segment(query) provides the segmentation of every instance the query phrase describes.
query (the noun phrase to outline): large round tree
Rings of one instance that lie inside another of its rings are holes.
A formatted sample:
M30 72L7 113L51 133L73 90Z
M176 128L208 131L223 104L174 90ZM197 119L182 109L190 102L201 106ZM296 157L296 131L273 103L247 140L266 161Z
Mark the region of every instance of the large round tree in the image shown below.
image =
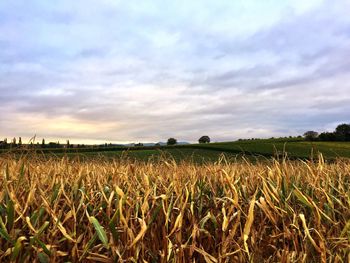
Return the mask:
M174 138L169 138L167 142L167 145L176 145L177 144L177 140Z
M341 124L336 127L335 131L337 134L345 136L346 135L350 135L350 124L344 124L346 123L342 124Z
M209 136L205 135L205 136L200 137L198 141L200 143L210 143L210 139Z
M337 135L338 139L343 140L350 140L350 124L346 124L345 123L338 125L335 130L335 134Z

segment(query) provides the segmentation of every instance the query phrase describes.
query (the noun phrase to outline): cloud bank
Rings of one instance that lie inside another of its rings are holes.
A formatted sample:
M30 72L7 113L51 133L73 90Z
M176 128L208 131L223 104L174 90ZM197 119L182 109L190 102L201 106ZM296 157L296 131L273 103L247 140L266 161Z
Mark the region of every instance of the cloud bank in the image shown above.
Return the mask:
M56 3L36 0L30 2L17 0L0 2L0 138L18 136L29 138L35 134L39 137L63 139L70 138L72 142L105 142L158 141L173 137L183 140L196 141L202 134L208 134L214 141L231 140L242 138L298 135L309 129L332 130L339 122L350 122L350 19L348 12L350 5L346 0L324 1L243 1L136 1L60 1Z

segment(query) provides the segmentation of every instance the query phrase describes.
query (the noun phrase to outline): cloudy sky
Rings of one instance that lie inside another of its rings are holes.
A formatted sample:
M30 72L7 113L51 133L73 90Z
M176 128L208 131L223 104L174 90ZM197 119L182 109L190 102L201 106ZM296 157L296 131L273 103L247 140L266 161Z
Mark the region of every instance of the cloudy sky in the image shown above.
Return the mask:
M58 1L36 0L2 0L0 4L0 138L19 136L26 139L32 137L64 140L70 138L72 143L163 141L172 136L182 141L195 141L202 135L209 135L213 141L234 140L240 138L298 135L310 129L321 131L334 129L337 124L350 121L350 2L346 0L268 0L184 1L144 0L140 1L94 0L62 0Z

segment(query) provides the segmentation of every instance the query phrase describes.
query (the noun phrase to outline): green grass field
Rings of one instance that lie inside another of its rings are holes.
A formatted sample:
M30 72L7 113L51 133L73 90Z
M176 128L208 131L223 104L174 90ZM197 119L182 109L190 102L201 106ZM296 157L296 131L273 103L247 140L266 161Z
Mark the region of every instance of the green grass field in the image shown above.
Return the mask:
M197 162L200 161L207 161L216 160L222 155L229 159L232 159L238 156L244 156L248 158L267 158L281 156L285 155L289 158L294 159L306 159L316 155L321 152L326 159L334 159L338 157L345 157L350 158L350 142L317 142L295 141L263 140L255 140L253 141L244 141L202 144L181 145L170 147L162 147L159 149L148 149L146 147L135 150L132 149L126 152L112 151L101 153L107 156L126 154L137 159L146 159L163 155L171 156L176 160L183 160L192 159Z
M36 152L51 153L60 157L65 154L71 157L90 158L98 155L105 158L126 157L133 159L146 161L151 158L158 159L161 157L172 157L175 161L190 160L197 162L217 161L218 159L223 156L230 161L243 156L251 160L286 156L290 159L308 159L317 156L318 153L322 153L325 159L330 160L340 157L350 158L350 142L310 142L298 139L268 139L266 140L260 139L258 140L252 140L203 144L196 144L154 147L137 147L123 148L123 147L91 149L87 148L81 149L45 149Z
M280 155L284 153L290 158L310 158L311 154L317 155L318 152L322 153L326 159L333 159L339 157L345 157L350 158L350 142L311 142L303 141L263 140L255 140L253 141L243 141L220 143L215 143L203 145L196 145L196 147L206 149L214 149L218 151L233 153L244 153L245 155L262 156L268 157Z

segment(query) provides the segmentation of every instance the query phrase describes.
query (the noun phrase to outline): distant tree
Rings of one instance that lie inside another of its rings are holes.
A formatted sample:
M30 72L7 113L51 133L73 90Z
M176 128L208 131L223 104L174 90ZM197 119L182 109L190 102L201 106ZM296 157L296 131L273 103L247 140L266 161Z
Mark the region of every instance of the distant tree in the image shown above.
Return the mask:
M60 148L60 146L59 142L49 142L47 146L49 147L47 148Z
M320 134L319 133L318 139L321 141L336 141L337 139L337 135L333 132L324 132Z
M304 133L304 137L305 139L310 141L314 140L318 137L318 133L314 131L308 131Z
M335 134L336 134L339 140L350 140L350 124L346 124L344 123L339 125L338 125L335 130Z
M350 133L350 124L346 124L344 123L339 125L338 125L335 130L336 133L342 135L349 135Z
M70 143L68 139L66 143L66 148L70 148Z
M22 146L22 140L20 136L19 138L18 145L21 146Z
M16 138L14 137L12 141L13 146L14 146L18 145L16 143Z
M42 145L41 143L42 148L45 148L45 139L43 137L42 141Z
M169 138L167 142L167 145L176 145L177 144L177 140L174 138Z
M210 143L210 139L209 136L205 136L207 135L200 137L198 141L200 143Z

